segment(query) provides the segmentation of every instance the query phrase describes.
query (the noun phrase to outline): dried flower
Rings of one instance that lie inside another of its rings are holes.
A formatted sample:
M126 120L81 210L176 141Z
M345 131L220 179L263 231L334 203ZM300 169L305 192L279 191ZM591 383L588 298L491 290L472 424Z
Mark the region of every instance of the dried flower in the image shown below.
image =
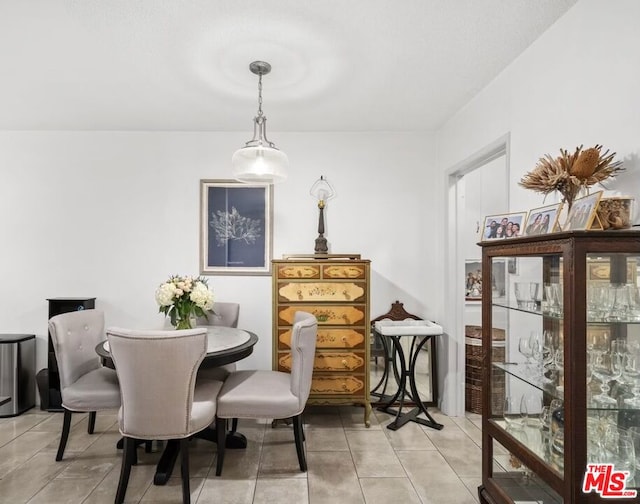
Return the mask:
M558 191L562 194L564 202L571 208L574 200L581 189L588 190L593 184L598 184L624 170L621 161L612 161L616 153L611 153L607 150L601 154L602 145L598 145L583 151L581 145L572 153L560 148L560 156L554 158L548 154L541 158L534 169L526 174L518 184L524 187L546 195L554 191Z

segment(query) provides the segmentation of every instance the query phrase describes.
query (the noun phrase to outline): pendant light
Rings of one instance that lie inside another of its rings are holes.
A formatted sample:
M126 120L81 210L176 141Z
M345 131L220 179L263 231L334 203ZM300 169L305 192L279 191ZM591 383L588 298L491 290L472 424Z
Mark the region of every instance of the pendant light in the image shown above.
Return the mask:
M287 176L288 158L286 154L278 149L266 136L266 118L262 110L262 76L268 74L271 70L271 64L261 61L254 61L249 66L252 73L258 75L258 111L254 121L254 129L253 138L233 154L232 161L234 178L242 182L255 183L277 183L285 180Z

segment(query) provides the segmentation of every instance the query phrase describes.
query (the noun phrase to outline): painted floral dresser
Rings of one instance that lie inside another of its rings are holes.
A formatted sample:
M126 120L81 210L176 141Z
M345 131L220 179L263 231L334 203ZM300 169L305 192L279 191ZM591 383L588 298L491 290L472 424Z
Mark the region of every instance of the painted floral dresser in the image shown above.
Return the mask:
M301 310L314 314L318 321L318 331L314 369L309 404L361 404L364 408L364 423L368 428L371 410L369 391L369 346L370 342L369 295L370 261L361 259L359 255L328 255L321 258L314 256L285 256L284 260L273 260L273 296L274 302L273 325L273 369L288 372L291 368L291 358L290 347L292 326L295 312Z

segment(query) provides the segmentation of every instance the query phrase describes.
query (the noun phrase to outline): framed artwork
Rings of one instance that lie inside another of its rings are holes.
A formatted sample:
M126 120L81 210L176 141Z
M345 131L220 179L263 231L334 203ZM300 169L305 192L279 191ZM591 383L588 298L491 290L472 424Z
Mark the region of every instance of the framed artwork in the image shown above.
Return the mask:
M229 180L200 180L200 273L206 275L216 274L237 275L269 275L271 271L272 245L272 186L265 184L247 184Z
M465 300L470 301L481 301L482 297L482 278L481 269L482 263L478 258L477 260L465 260Z
M563 228L564 231L574 230L603 229L596 212L603 191L597 191L585 197L574 200L573 204L567 216L566 222Z
M548 205L543 207L535 208L529 211L528 216L524 230L524 235L528 236L545 234L554 232L559 230L558 221L562 206L561 202L556 204Z
M522 236L523 226L526 219L527 212L520 212L516 213L511 213L486 216L481 231L480 241L511 238Z

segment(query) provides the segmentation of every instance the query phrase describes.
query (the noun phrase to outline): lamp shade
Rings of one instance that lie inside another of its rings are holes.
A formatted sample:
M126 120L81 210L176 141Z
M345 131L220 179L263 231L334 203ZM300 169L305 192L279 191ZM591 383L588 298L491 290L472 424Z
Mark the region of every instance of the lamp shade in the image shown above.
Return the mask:
M232 161L234 178L243 182L274 183L282 182L286 179L289 162L286 154L278 149L262 145L257 145L253 146L246 146L239 149L232 155Z

